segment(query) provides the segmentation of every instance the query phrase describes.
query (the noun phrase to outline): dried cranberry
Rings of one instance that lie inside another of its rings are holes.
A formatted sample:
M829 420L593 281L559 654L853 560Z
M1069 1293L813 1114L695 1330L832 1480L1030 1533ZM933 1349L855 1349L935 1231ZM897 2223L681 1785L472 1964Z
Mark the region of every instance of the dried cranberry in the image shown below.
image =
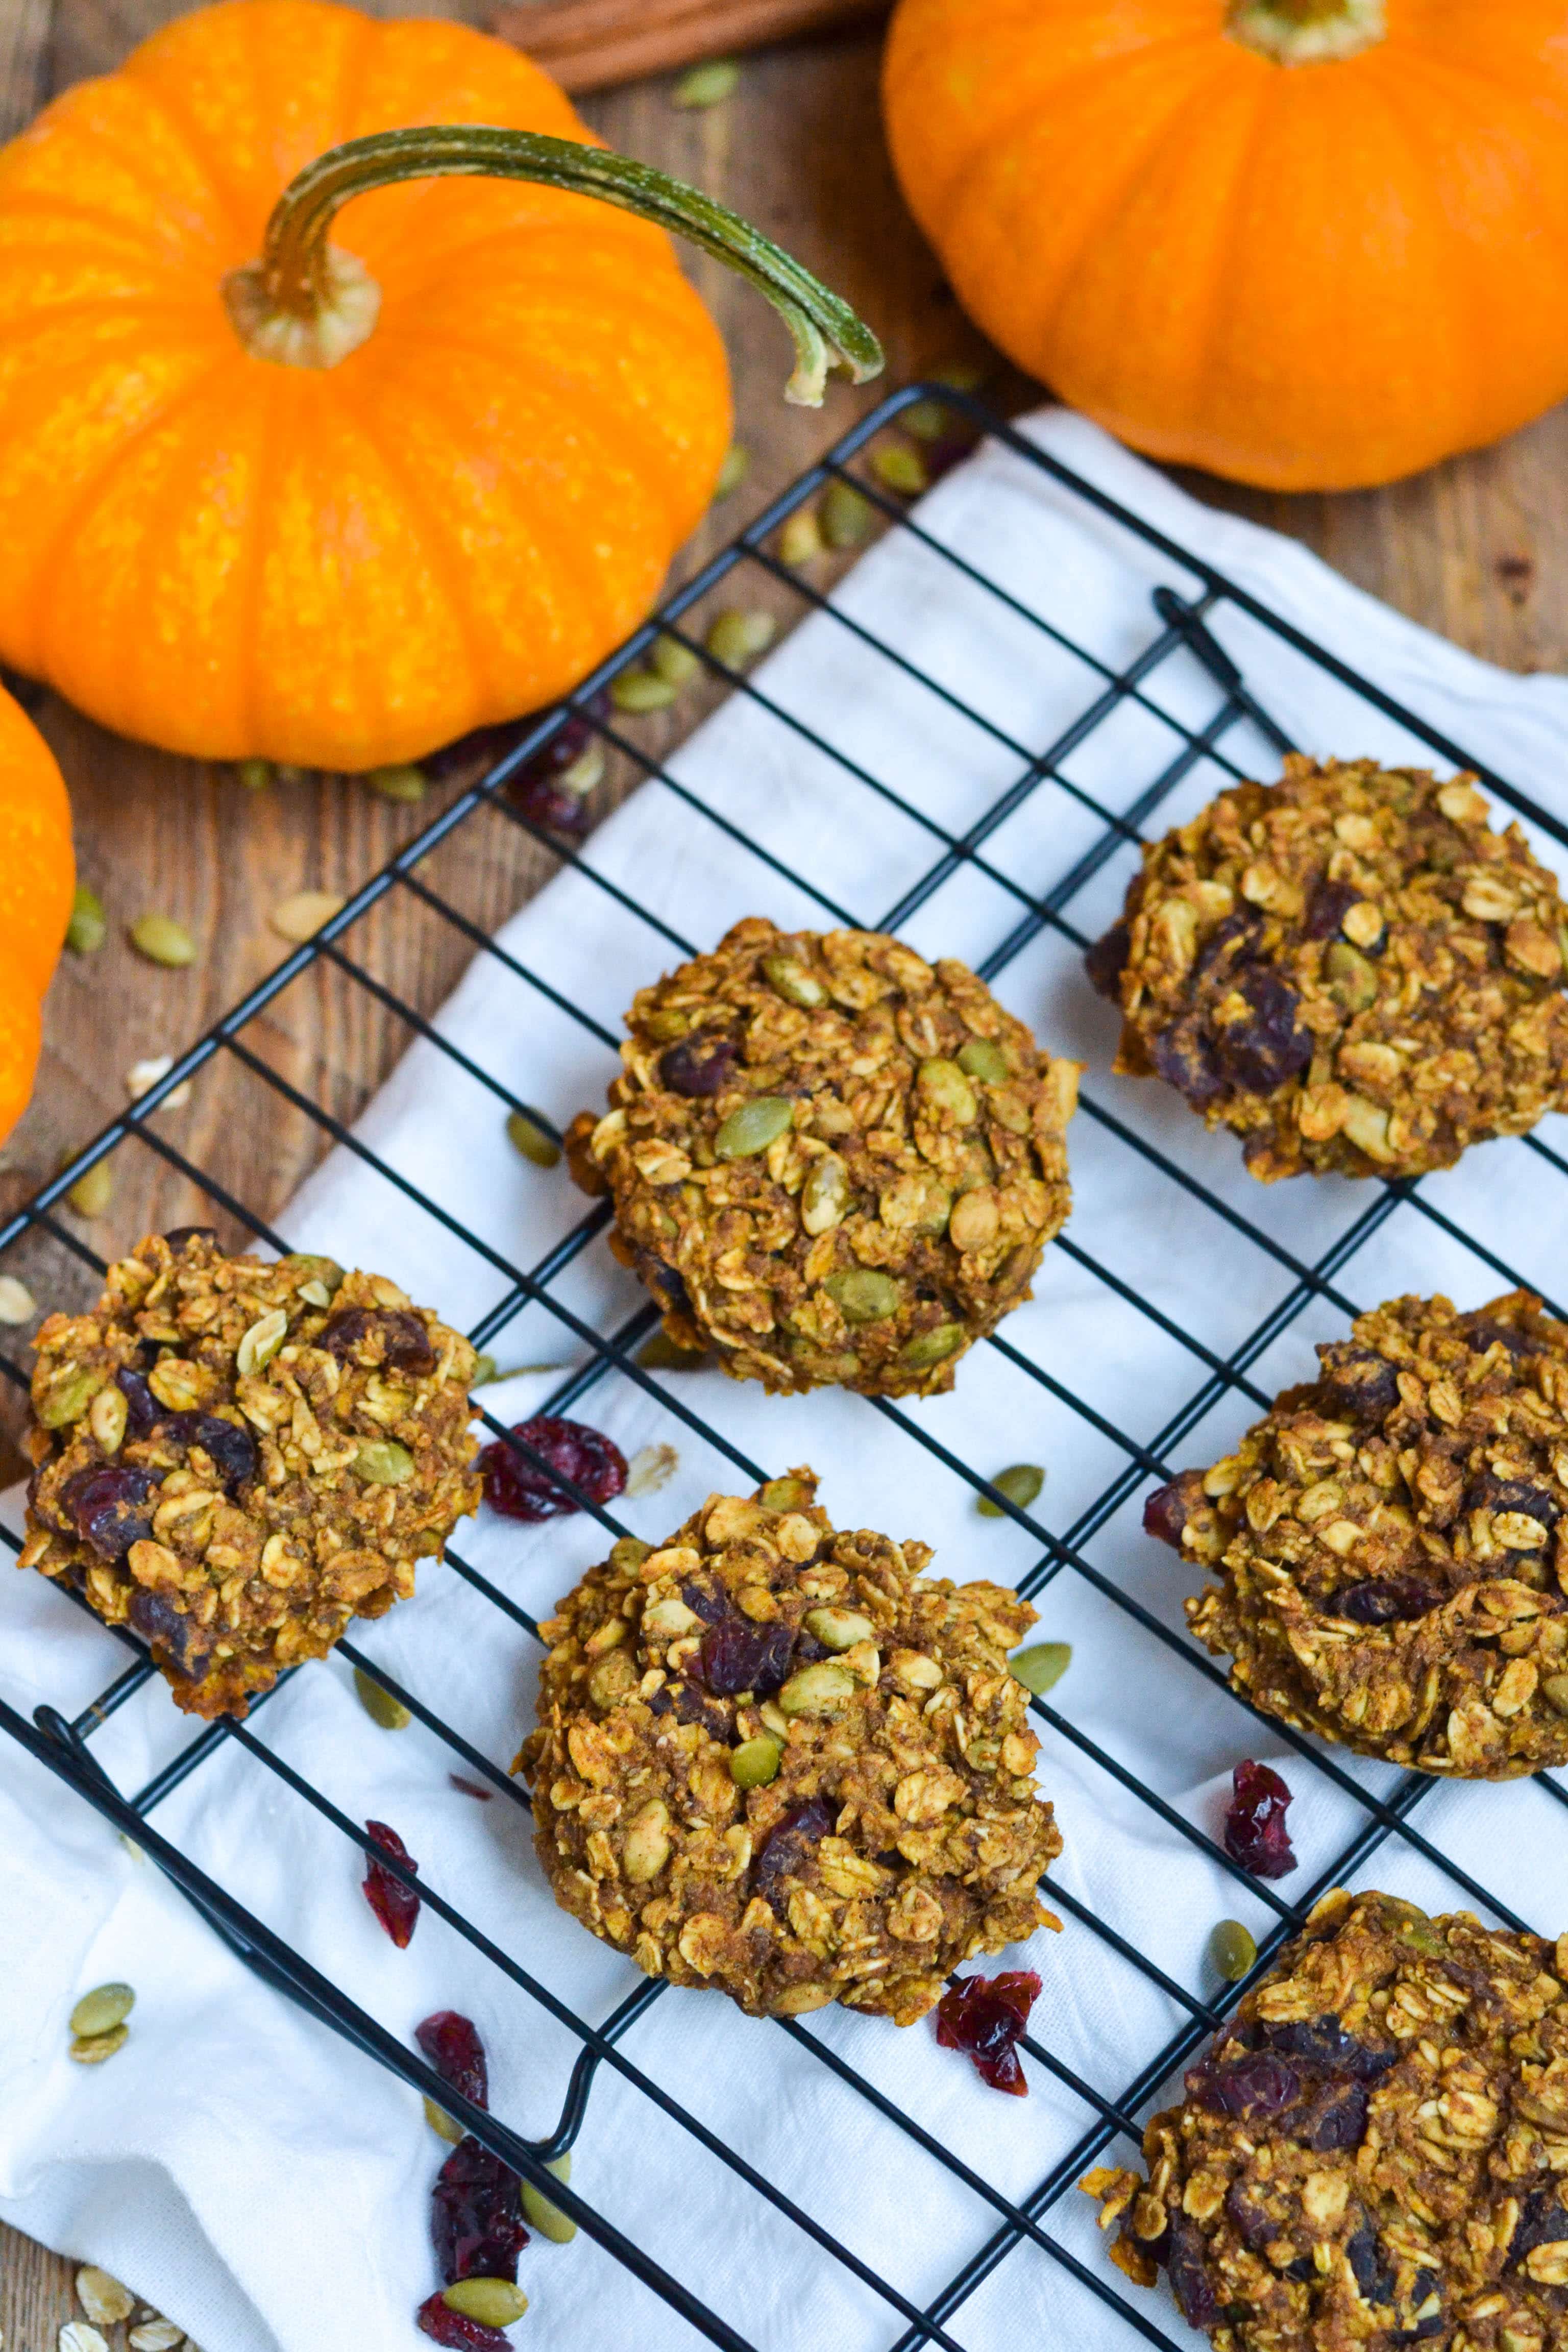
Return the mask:
M458 2352L511 2352L511 2337L448 2307L438 2292L431 2295L416 2311L416 2324L420 2330L440 2346L458 2348Z
M217 1415L191 1411L163 1414L155 1426L156 1442L187 1454L198 1448L207 1454L232 1500L257 1474L258 1459L255 1441L247 1427Z
M1323 1343L1317 1348L1322 1369L1318 1387L1323 1410L1331 1416L1345 1417L1367 1425L1381 1423L1400 1403L1396 1368L1373 1351L1347 1343Z
M1331 1605L1333 1614L1364 1625L1379 1625L1422 1617L1439 1604L1441 1595L1427 1580L1408 1574L1359 1581L1335 1596Z
M1171 2217L1168 2269L1173 2292L1182 2315L1194 2328L1206 2329L1218 2321L1222 2307L1204 2262L1205 2240L1197 2224L1180 2210Z
M1562 1516L1562 1507L1548 1490L1523 1481L1500 1479L1489 1471L1472 1483L1464 1497L1467 1511L1483 1508L1495 1514L1516 1513L1530 1517L1550 1531Z
M687 1606L708 1624L715 1623L729 1614L731 1606L727 1595L689 1580L681 1587L681 1596Z
M748 1690L765 1696L778 1690L790 1676L795 1642L790 1627L779 1622L758 1624L740 1616L728 1616L709 1626L702 1638L699 1661L700 1675L708 1689L717 1696L734 1696Z
M1375 2080L1398 2062L1398 2050L1379 2050L1350 2034L1333 2015L1328 2013L1314 2020L1264 2024L1256 2030L1268 2048L1279 2054L1361 2081Z
M752 1891L777 1908L785 1879L804 1874L816 1842L831 1830L835 1813L821 1798L807 1801L784 1814L768 1835L755 1862Z
M669 1047L660 1058L658 1068L664 1087L687 1098L704 1098L718 1096L731 1082L737 1063L737 1050L733 1039L721 1034L700 1031Z
M936 2037L941 2046L965 2051L982 2079L995 2089L1016 2095L1026 2095L1028 2087L1016 2045L1026 2029L1031 2008L1042 1987L1039 1974L1028 1970L1000 1973L994 1978L973 1975L947 1989L937 2006Z
M426 2018L415 2030L416 2042L445 2083L479 2108L488 2110L488 2070L484 2047L473 2021L458 2012L444 2010Z
M341 1361L360 1354L368 1341L374 1360L374 1341L378 1335L382 1341L382 1360L389 1367L425 1377L434 1370L437 1359L426 1326L418 1315L409 1310L375 1310L350 1307L333 1316L321 1330L317 1343Z
M217 1244L216 1230L205 1225L191 1224L169 1229L163 1236L168 1247L177 1254L194 1240L201 1239Z
M1439 2307L1408 2326L1404 2326L1395 2331L1394 2341L1400 2343L1415 2343L1435 2336L1445 2329L1448 2323L1447 2315L1439 2303ZM1441 2282L1437 2274L1426 2268L1418 2268L1408 2298L1408 2306L1413 2313L1420 2310L1421 2306L1435 2294L1440 2295Z
M1203 1108L1226 1091L1226 1080L1221 1076L1200 1016L1189 1013L1151 1039L1149 1051L1157 1074L1195 1108Z
M1321 941L1330 940L1339 932L1344 917L1351 908L1361 901L1365 894L1347 883L1325 878L1316 886L1308 907L1303 927L1303 936L1309 940Z
M557 1416L539 1415L513 1428L512 1434L526 1444L594 1502L601 1505L622 1493L628 1471L624 1456L610 1439L588 1425ZM484 1448L479 1459L488 1502L500 1514L529 1523L576 1513L584 1507L540 1468L536 1468L506 1442L499 1440Z
M440 2276L446 2285L469 2276L502 2277L515 2283L518 2253L530 2239L521 2217L521 2184L518 2176L471 2136L465 2136L441 2168L432 2191L432 2234Z
M1568 2240L1568 2214L1547 2189L1537 2189L1529 2191L1521 2201L1519 2219L1508 2248L1507 2267L1514 2270L1521 2266L1526 2254L1537 2246Z
M1279 2225L1248 2198L1240 2183L1235 2181L1226 2196L1225 2210L1244 2246L1251 2252L1259 2253L1279 2236Z
M397 1878L373 1854L368 1858L366 1874L361 1885L368 1903L395 1947L402 1949L410 1944L421 1906L420 1895ZM368 1821L365 1827L373 1842L415 1874L419 1868L395 1832L384 1822Z
M449 1783L455 1790L482 1802L491 1801L494 1791L454 1771L447 1774Z
M1393 2304L1396 2283L1394 2271L1384 2256L1378 2238L1370 2221L1363 2219L1345 2243L1345 2255L1361 2294L1370 2305L1382 2305Z
M1236 970L1252 961L1261 946L1264 926L1261 916L1247 910L1226 917L1208 934L1194 964L1194 982L1212 981L1221 994L1233 985Z
M1145 1500L1142 1524L1145 1533L1180 1550L1183 1533L1193 1512L1203 1501L1203 1472L1193 1470L1184 1472L1167 1485L1153 1491Z
M1298 1865L1285 1825L1285 1813L1293 1798L1286 1783L1271 1768L1248 1760L1236 1767L1233 1775L1234 1794L1226 1813L1224 1834L1225 1848L1231 1858L1260 1877L1274 1879L1287 1874Z
M1340 2077L1331 2077L1316 2086L1292 2126L1292 2137L1318 2153L1358 2149L1365 2135L1369 2097L1365 2084Z
M647 1703L652 1713L659 1716L673 1713L679 1723L700 1723L711 1738L727 1746L732 1737L732 1723L724 1707L686 1681L679 1681L657 1690Z
M506 788L510 799L520 813L535 824L580 837L590 832L593 824L585 795L575 793L557 781L597 739L589 715L574 712L550 740L511 775ZM606 696L595 696L588 709L602 715L608 707Z
M1307 1068L1313 1055L1312 1034L1299 1024L1300 996L1278 973L1266 966L1243 971L1233 985L1249 1007L1250 1019L1221 1028L1214 1049L1215 1060L1223 1077L1237 1090L1260 1094L1272 1092Z
M116 1373L116 1384L125 1397L127 1405L126 1437L132 1442L139 1442L149 1435L162 1411L143 1373L123 1367Z
M1457 1336L1476 1353L1484 1353L1499 1341L1515 1357L1542 1352L1542 1344L1527 1333L1489 1317L1479 1315L1462 1318L1456 1328Z
M1086 972L1096 992L1114 1003L1120 1003L1120 982L1131 952L1130 925L1122 917L1100 940L1089 946L1083 958Z
M1185 2079L1186 2093L1193 2102L1209 2112L1245 2120L1269 2118L1284 2113L1300 2096L1301 2080L1295 2067L1279 2056L1262 2050L1224 2062L1206 2073L1195 2068Z
M133 1543L151 1536L152 1503L161 1483L154 1474L122 1464L102 1463L76 1473L61 1487L58 1500L83 1539L108 1561L123 1559Z
M165 1596L148 1590L139 1590L131 1600L127 1616L130 1626L153 1647L162 1661L190 1679L199 1679L208 1663L212 1646L212 1635L186 1612L178 1609Z

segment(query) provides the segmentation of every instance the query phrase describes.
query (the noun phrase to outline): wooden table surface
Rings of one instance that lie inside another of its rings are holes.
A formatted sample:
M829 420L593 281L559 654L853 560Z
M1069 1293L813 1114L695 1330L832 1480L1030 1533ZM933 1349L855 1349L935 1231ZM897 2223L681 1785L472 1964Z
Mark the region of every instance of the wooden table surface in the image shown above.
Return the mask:
M229 771L177 760L116 740L49 698L38 712L73 793L79 869L106 904L110 936L96 958L67 958L47 1004L45 1055L35 1104L0 1156L0 1213L30 1192L123 1103L123 1073L139 1058L177 1049L216 1018L283 952L265 918L280 898L303 887L346 892L374 870L430 812L387 803L351 780L318 779L252 795ZM857 36L750 58L732 99L707 113L677 110L661 81L590 100L584 111L613 144L679 173L724 198L806 259L869 317L887 344L890 384L961 362L984 365L992 396L1014 410L1033 396L966 324L897 197L877 123L877 40ZM1476 652L1518 670L1562 668L1568 660L1568 410L1561 410L1505 445L1380 493L1287 499L1193 480L1198 493L1300 537L1361 584ZM753 460L745 485L712 515L685 562L715 547L877 396L835 389L821 412L787 409L779 399L787 346L771 312L716 265L700 261L695 272L725 331L734 366L740 435ZM139 37L182 7L172 0L0 0L0 134L15 130L56 89L117 63ZM266 1051L341 1116L353 1117L402 1048L402 1025L373 1017L326 972L290 992L268 1014ZM194 1159L231 1176L263 1211L279 1207L321 1148L307 1121L274 1121L258 1137L242 1073L216 1064L163 1127ZM68 2264L0 2227L0 2323L6 2352L55 2352L60 2324L77 2315ZM121 1151L110 1210L83 1233L102 1251L206 1207L147 1152ZM462 951L389 908L377 945L377 968L418 1004L437 1003L456 977ZM478 920L498 921L546 875L551 862L520 835L474 851L464 876L466 909ZM124 943L124 925L153 908L178 916L201 945L192 969L166 973L138 959Z

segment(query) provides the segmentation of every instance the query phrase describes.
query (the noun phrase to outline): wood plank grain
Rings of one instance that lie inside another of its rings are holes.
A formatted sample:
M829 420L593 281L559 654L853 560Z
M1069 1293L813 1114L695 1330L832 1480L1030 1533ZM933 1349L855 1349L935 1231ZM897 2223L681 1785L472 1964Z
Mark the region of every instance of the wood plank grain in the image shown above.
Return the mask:
M67 962L48 1001L45 1065L36 1104L0 1156L0 1210L24 1197L123 1101L122 1073L134 1059L183 1045L281 956L266 912L303 885L343 891L365 877L423 818L338 779L248 796L227 770L174 760L114 740L48 698L40 715L72 786L82 872L104 895L112 937L97 960ZM638 84L594 99L584 110L612 143L700 182L800 254L867 312L885 340L890 383L957 361L981 360L1005 407L1040 396L995 360L963 317L899 201L878 129L874 37L763 52L746 64L734 100L706 114L673 110L667 83ZM1568 660L1568 411L1559 412L1497 449L1461 458L1418 480L1353 497L1291 499L1192 480L1197 494L1300 537L1362 585L1475 651L1520 670L1561 669ZM784 334L765 307L715 263L692 268L726 335L734 365L740 434L753 460L745 486L710 517L682 562L691 565L749 518L876 395L835 390L820 413L785 408L778 395L789 358ZM278 1002L260 1026L268 1059L342 1118L352 1117L402 1051L404 1028L342 977L323 972ZM198 1078L189 1108L162 1116L171 1145L206 1163L268 1213L279 1209L325 1141L300 1114L258 1116L258 1083L230 1057ZM113 66L152 26L182 11L183 0L0 0L0 101L17 120L45 74L51 87ZM500 821L464 830L440 868L442 885L479 923L496 923L551 870L551 859ZM58 2326L72 2312L69 2266L0 2231L0 2322L7 2352L54 2352ZM366 954L388 982L426 1010L447 992L468 951L405 900L378 917ZM96 1226L61 1221L101 1250L195 1213L199 1197L146 1151L125 1152L114 1205ZM124 945L123 925L150 907L180 914L202 943L190 972L157 972ZM38 1253L39 1294L78 1279L58 1246ZM422 0L422 13L464 13L453 0Z

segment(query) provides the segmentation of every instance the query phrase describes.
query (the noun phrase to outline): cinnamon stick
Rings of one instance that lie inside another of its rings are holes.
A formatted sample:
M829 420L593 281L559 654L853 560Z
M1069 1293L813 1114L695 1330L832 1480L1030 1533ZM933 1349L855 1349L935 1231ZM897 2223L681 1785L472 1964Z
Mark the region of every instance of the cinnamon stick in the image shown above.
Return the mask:
M722 56L870 18L885 11L889 0L502 0L492 16L492 30L526 52L569 91L579 93L666 71L698 60Z

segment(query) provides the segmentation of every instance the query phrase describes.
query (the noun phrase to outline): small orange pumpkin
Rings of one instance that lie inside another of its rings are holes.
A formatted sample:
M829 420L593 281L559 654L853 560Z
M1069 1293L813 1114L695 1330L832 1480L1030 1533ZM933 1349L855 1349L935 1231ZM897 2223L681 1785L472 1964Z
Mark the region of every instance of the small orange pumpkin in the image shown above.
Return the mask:
M1017 362L1124 439L1152 455L1276 488L1334 488L1382 483L1511 431L1568 394L1568 8L1563 0L900 0L886 56L883 99L894 160L904 192L969 311Z
M223 0L154 34L113 75L69 89L0 154L0 659L43 678L107 725L187 754L353 770L395 761L552 700L575 684L652 606L672 553L703 513L731 436L728 377L721 341L662 231L677 228L750 277L784 311L801 353L796 395L816 397L830 356L866 374L881 362L869 331L774 246L694 190L600 150L553 82L507 45L451 22L381 22L323 0ZM353 196L341 245L327 243L334 214Z
M39 1051L41 1003L57 965L72 905L75 877L69 804L60 772L46 743L12 697L0 688L0 1141L11 1131L30 1099Z

